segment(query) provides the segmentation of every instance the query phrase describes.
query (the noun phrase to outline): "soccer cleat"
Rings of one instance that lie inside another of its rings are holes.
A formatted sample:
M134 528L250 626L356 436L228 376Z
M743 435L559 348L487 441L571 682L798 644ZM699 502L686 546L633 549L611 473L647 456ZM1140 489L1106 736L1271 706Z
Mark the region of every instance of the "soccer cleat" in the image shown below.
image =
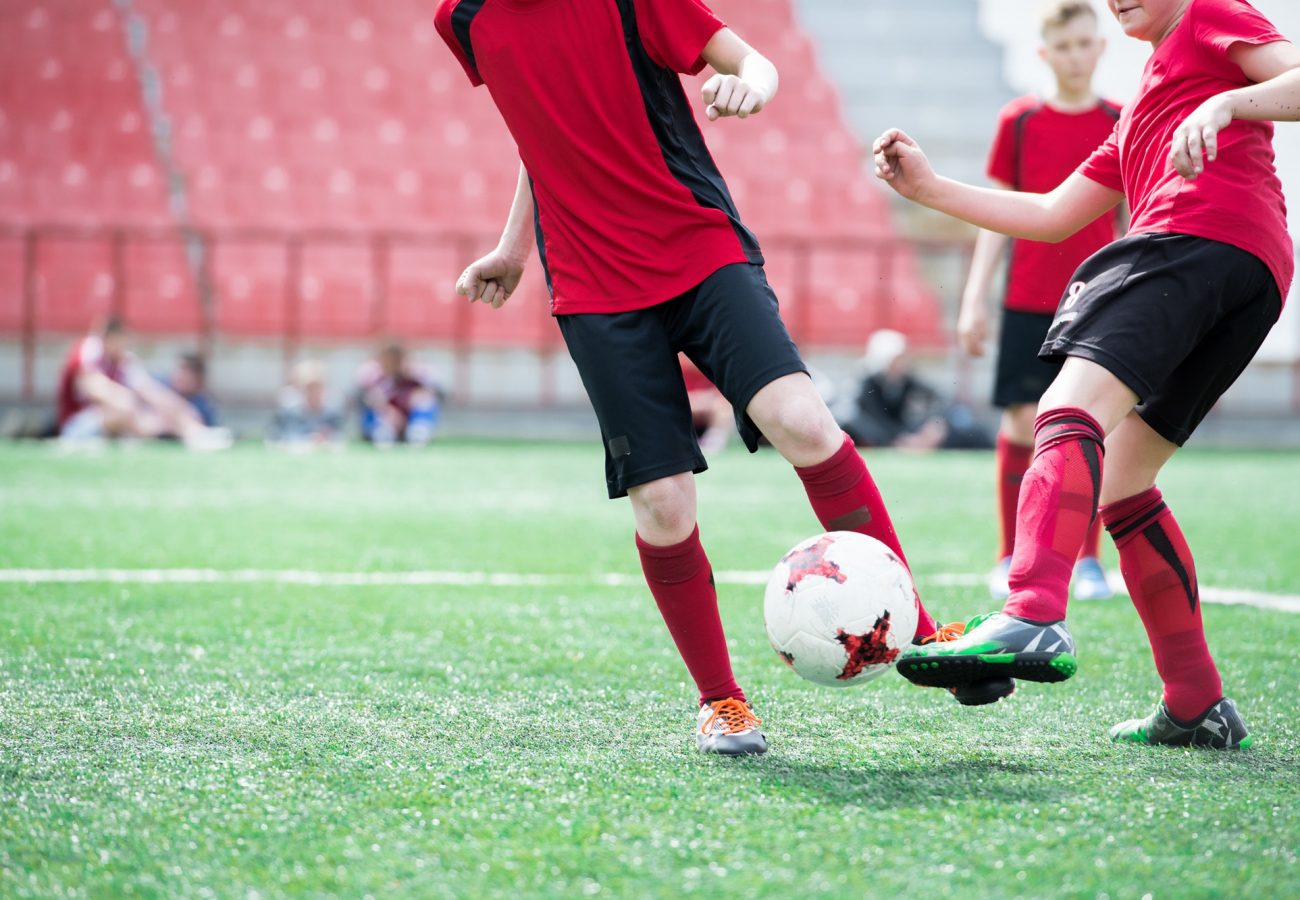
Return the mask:
M1154 713L1144 719L1130 720L1115 725L1110 731L1110 738L1116 742L1129 742L1148 745L1185 746L1224 750L1248 749L1253 741L1233 701L1224 697L1211 706L1190 725L1182 725L1173 719L1162 700Z
M765 737L757 728L761 721L746 702L733 698L705 703L697 714L696 747L702 752L729 756L759 754L766 752L767 744Z
M964 634L955 640L912 646L899 657L896 665L900 674L915 684L949 688L973 685L991 678L1015 678L1043 682L1063 681L1076 673L1075 644L1064 621L1038 623L999 612L974 617L967 623Z
M1074 599L1083 601L1108 599L1113 596L1114 592L1097 557L1085 557L1079 559L1075 564L1072 577L1072 594Z
M947 688L962 705L973 706L991 704L1011 695L1015 690L1014 680L1008 677L993 677L980 682ZM964 635L966 623L954 622L942 626L933 634L915 639L913 644L923 646L933 643L945 643L959 639Z
M990 573L988 579L988 587L991 598L995 601L1004 601L1010 596L1009 574L1011 562L1011 556L1002 558Z

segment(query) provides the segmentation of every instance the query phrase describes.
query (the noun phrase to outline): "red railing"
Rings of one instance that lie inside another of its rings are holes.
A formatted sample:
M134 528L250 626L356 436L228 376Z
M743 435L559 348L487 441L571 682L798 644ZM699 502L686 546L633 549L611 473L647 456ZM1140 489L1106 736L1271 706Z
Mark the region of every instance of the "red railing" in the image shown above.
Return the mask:
M562 351L558 331L551 322L537 265L509 310L490 314L456 299L451 286L464 264L495 244L496 236L465 232L205 230L0 225L0 335L19 335L22 346L22 398L33 398L36 351L43 338L83 332L97 314L116 313L141 334L191 335L203 350L243 339L275 342L288 365L306 341L357 341L389 336L451 348L457 361L452 390L466 382L471 350L484 347L518 347L547 355ZM969 256L969 242L945 239L921 240L775 236L764 237L768 273L794 338L806 347L860 347L870 331L888 326L906 332L919 346L942 346L946 309L952 304L922 278L922 270L946 272L933 280L955 292ZM542 398L552 395L551 386L541 385Z

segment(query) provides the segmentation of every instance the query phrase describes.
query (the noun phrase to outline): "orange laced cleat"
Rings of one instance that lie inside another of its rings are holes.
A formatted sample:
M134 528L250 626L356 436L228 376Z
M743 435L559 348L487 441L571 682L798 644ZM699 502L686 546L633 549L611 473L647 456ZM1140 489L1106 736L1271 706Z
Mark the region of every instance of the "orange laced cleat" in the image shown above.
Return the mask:
M702 752L726 755L748 755L765 753L767 746L765 736L756 728L763 721L756 716L748 703L735 698L728 698L703 704L697 717L696 747Z

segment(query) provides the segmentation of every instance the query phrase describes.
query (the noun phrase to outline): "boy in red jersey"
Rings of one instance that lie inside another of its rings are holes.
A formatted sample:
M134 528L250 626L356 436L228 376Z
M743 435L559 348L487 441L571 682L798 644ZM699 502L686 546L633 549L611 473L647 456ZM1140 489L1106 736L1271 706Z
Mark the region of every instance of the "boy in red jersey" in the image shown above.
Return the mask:
M70 347L60 374L58 393L58 424L61 439L70 444L108 438L145 438L176 437L193 450L216 450L228 448L233 441L227 429L206 426L195 409L173 390L152 377L129 348L129 335L125 323L116 316L110 316Z
M733 405L742 437L752 452L762 434L795 466L819 520L827 530L856 530L875 537L903 555L883 502L861 458L822 402L779 316L757 240L741 221L693 116L678 73L698 73L707 63L717 71L702 90L708 118L756 115L774 97L779 79L773 65L722 24L700 0L441 0L434 23L474 84L486 84L517 144L523 166L499 247L464 270L456 289L471 300L499 307L517 286L535 242L551 290L552 309L601 423L609 497L631 497L642 569L666 624L700 692L696 739L699 750L729 754L762 753L767 747L755 716L732 672L709 565L698 536L694 476L708 467L696 439L677 353L683 351ZM935 631L933 619L921 609L921 635Z
M1071 565L1097 508L1119 551L1121 571L1147 632L1164 690L1153 715L1114 726L1111 738L1144 743L1244 749L1251 740L1233 702L1226 698L1203 632L1194 563L1184 538L1155 484L1156 475L1250 361L1279 314L1295 268L1281 187L1273 167L1273 120L1300 120L1300 51L1244 0L1107 0L1127 35L1153 44L1137 98L1126 107L1112 136L1063 184L1048 194L1002 192L969 186L935 176L914 140L894 129L875 141L877 174L907 198L991 230L1039 240L1060 240L1127 198L1133 215L1128 235L1086 260L1066 291L1041 355L1064 363L1039 405L1034 459L1020 492L1010 596L1002 611L975 618L962 639L930 648L914 648L899 658L899 672L916 683L950 686L995 674L1041 681L1062 681L1076 671L1073 640L1064 622Z
M995 232L980 231L957 321L957 336L960 347L973 358L983 356L989 329L988 295L996 268L1010 244L1010 258L1002 313L993 402L1003 409L996 445L996 477L1001 540L996 566L990 577L990 592L997 601L1009 595L1008 575L1014 543L1016 508L1020 485L1032 457L1036 405L1055 374L1057 368L1037 357L1070 276L1086 258L1117 238L1115 214L1106 214L1058 244L1014 240ZM1040 192L1053 190L1108 137L1121 113L1118 105L1096 97L1091 82L1106 43L1098 34L1097 13L1087 0L1057 0L1043 12L1041 57L1053 71L1056 92L1046 100L1032 95L1013 100L1002 110L987 167L988 177L1000 189ZM1113 594L1099 561L1100 520L1090 528L1074 569L1073 588L1075 599L1102 599Z

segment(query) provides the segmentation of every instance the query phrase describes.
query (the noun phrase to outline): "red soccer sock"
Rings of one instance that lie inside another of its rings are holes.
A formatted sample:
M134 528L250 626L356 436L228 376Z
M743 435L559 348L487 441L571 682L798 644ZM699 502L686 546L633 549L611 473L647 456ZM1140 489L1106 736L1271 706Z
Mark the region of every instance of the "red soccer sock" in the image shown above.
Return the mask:
M874 538L889 547L906 565L907 561L882 497L852 439L846 434L840 448L827 461L808 467L794 467L803 484L814 512L826 531L852 531ZM938 630L935 621L917 596L918 620L916 635L927 636Z
M1023 483L1019 499L1016 537L1009 578L1011 593L1003 611L1032 621L1049 622L1065 618L1068 602L1068 586L1076 558L1096 514L1101 481L1104 440L1103 429L1084 409L1060 408L1040 414L1035 421L1035 455Z
M1033 447L1013 443L1000 432L997 437L995 456L1000 528L1000 543L997 559L1001 560L1011 556L1014 550L1017 507L1022 480L1029 467L1033 453Z
M1164 700L1173 718L1188 722L1223 697L1221 680L1205 641L1194 562L1184 536L1157 488L1102 507L1101 515L1118 549L1121 570L1134 605L1148 633L1157 670L1164 684Z
M729 698L747 700L734 678L719 612L712 570L700 541L698 526L687 539L679 544L663 547L646 544L638 533L636 541L645 578L676 646L699 690L701 703Z

